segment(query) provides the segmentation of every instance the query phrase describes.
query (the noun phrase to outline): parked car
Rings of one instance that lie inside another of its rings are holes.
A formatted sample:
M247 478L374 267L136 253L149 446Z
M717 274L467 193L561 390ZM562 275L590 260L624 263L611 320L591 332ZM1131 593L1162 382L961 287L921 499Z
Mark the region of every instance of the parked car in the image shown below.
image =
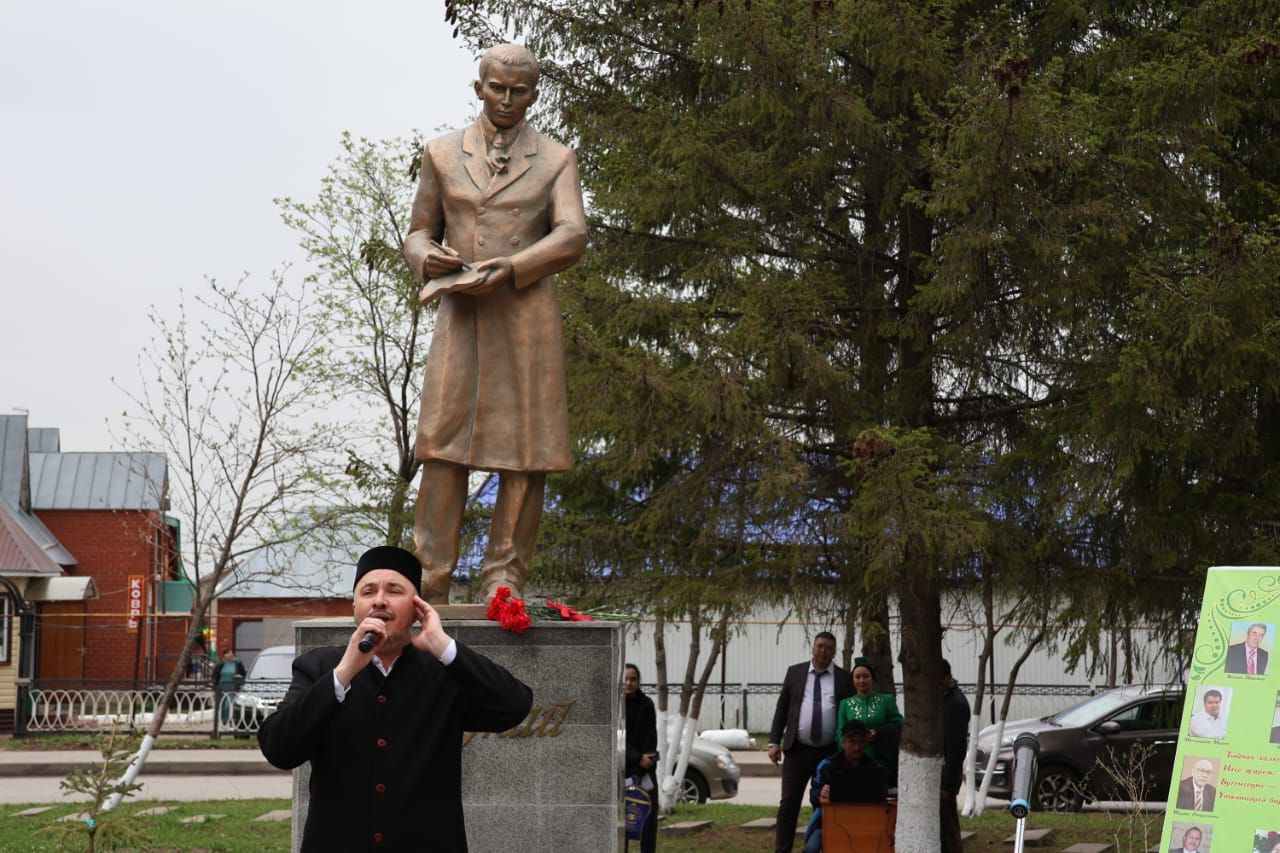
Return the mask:
M292 678L292 663L296 655L295 645L269 647L263 649L253 661L243 685L234 697L232 707L232 728L238 735L257 731L262 721L274 711L286 692Z
M990 752L999 749L989 793L1005 800L1011 797L1012 743L1023 731L1037 734L1040 746L1037 775L1030 800L1033 809L1071 812L1080 809L1086 800L1166 800L1171 782L1184 698L1184 690L1131 685L1104 691L1062 711L1042 718L1006 722L1000 745L994 743L996 726L989 726L979 733L976 761L980 785Z
M737 794L741 772L730 750L704 738L698 737L693 740L689 761L681 788L677 795L677 803L704 803L708 800L733 798Z

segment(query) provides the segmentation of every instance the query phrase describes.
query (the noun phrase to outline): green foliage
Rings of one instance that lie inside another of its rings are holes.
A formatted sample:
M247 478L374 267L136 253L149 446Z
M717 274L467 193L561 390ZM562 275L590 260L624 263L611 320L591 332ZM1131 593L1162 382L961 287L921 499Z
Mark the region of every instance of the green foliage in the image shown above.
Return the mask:
M101 764L72 770L59 786L67 794L86 795L89 799L83 812L84 820L65 823L61 828L64 844L72 844L77 837L83 837L86 852L91 853L99 846L109 850L123 845L136 845L141 839L134 816L117 810L107 811L102 806L112 795L131 796L143 787L137 783L126 783L121 780L139 746L140 738L136 734L121 735L115 729L101 737L98 745L102 758Z
M887 587L904 565L912 565L912 555L926 555L928 565L954 565L981 548L986 531L980 507L973 504L964 479L955 475L957 459L945 464L938 455L955 449L937 440L929 430L891 430L873 429L862 432L853 443L852 458L847 464L858 487L848 514L853 539L863 547L864 584L871 590ZM961 509L968 503L968 513Z
M147 822L148 849L261 853L290 850L290 822L256 822L252 819L269 811L289 808L287 800L236 800L160 803L175 808L171 813L138 819ZM750 806L726 802L715 802L702 805L677 805L668 821L711 820L713 825L704 831L688 835L676 834L662 838L662 850L677 853L735 853L759 850L765 842L760 830L741 829L742 824L776 815L776 806ZM37 816L17 818L12 815L27 805L0 806L0 849L28 851L62 851L56 829L60 817L74 810L68 805ZM1065 847L1077 843L1113 843L1119 819L1111 814L1087 813L1045 813L1036 816L1036 827L1053 827L1055 842ZM1014 819L1005 811L989 811L980 818L964 820L964 828L979 833L969 844L994 846L1014 833ZM212 813L226 815L215 821L191 825L179 823L183 818ZM809 807L805 805L800 816L801 826L808 819ZM140 806L123 806L126 811Z
M751 594L830 602L831 585L852 600L873 589L972 583L980 565L1001 587L1033 590L1019 605L1033 626L1053 607L1071 660L1096 663L1101 630L1155 618L1170 626L1170 648L1207 564L1277 559L1277 353L1280 156L1274 138L1280 92L1277 20L1265 4L1176 0L1122 5L752 0L705 2L450 0L461 37L477 48L515 35L544 59L543 95L534 121L577 147L594 220L587 259L562 278L579 468L555 481L541 572L583 567L674 609ZM874 466L857 457L857 441L874 434L896 451Z
M316 294L314 316L325 342L304 364L336 404L355 413L341 427L350 440L344 478L334 484L347 495L354 512L348 517L391 545L410 545L413 506L412 482L420 465L413 457L418 398L431 319L419 304L417 279L401 255L421 154L420 139L357 140L345 133L340 142L341 152L324 176L315 200L277 199L284 220L296 233L315 271L309 277Z

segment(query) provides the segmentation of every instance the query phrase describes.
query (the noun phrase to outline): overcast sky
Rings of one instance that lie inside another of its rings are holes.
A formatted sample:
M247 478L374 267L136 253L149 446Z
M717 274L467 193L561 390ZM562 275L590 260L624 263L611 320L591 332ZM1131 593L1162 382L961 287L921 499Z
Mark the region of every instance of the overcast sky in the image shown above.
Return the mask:
M473 117L475 62L471 52L450 37L439 0L329 0L196 3L185 0L0 1L0 385L0 413L28 410L30 426L61 427L63 451L117 449L118 416L127 403L111 377L136 388L136 356L150 335L147 309L174 310L179 289L199 290L206 275L231 283L247 271L261 285L282 261L301 260L292 235L280 222L273 197L312 198L344 132L376 139L463 125Z

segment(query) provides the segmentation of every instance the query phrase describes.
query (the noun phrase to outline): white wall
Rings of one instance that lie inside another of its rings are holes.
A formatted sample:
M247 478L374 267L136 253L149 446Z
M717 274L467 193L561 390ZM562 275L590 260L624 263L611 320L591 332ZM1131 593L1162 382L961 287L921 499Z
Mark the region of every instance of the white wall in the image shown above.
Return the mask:
M808 659L813 636L824 629L836 634L838 646L843 646L845 636L837 613L828 620L799 620L783 608L761 607L743 620L729 642L724 662L717 663L709 685L720 685L722 670L729 692L723 697L707 692L698 729L729 727L742 727L745 710L746 727L755 732L767 731L778 697L777 691L787 666ZM1023 665L1010 709L1010 719L1042 716L1075 703L1106 684L1105 667L1091 679L1081 666L1075 673L1067 672L1060 655L1039 646ZM957 596L945 605L943 653L972 703L983 631L967 615L970 604ZM1159 684L1178 682L1178 664L1155 659L1162 650L1152 639L1151 630L1134 628L1134 643L1145 663L1135 666L1136 680ZM636 623L627 632L625 658L639 667L646 692L653 693L656 676L653 636L654 628L652 621ZM689 624L669 622L666 630L667 678L676 689L682 680L688 656ZM998 637L994 657L996 683L1002 686L1022 649L1007 645ZM705 664L710 642L704 631L698 675ZM898 635L895 615L891 617L891 644L897 653ZM982 714L984 723L991 721L989 701ZM672 691L672 707L678 703L678 691Z

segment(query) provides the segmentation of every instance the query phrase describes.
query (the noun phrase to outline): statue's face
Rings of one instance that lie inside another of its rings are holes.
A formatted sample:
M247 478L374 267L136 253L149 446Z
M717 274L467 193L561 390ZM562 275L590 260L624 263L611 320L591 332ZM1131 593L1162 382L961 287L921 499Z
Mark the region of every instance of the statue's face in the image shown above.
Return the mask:
M483 102L484 115L496 126L503 129L513 127L523 120L528 109L536 100L535 74L531 70L504 65L498 62L491 62L485 70L485 79L474 81L475 93Z

